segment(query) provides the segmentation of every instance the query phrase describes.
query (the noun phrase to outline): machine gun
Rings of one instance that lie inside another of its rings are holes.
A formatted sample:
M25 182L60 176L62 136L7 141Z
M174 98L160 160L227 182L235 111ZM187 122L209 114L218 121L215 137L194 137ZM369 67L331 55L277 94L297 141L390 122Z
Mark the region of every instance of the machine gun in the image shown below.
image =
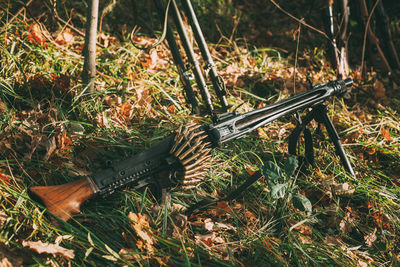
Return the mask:
M297 140L302 130L308 136L306 126L312 119L324 124L345 169L353 176L355 175L334 127L327 114L327 110L323 103L327 99L332 96L341 96L345 94L353 83L351 79L334 81L314 86L308 91L268 106L245 113L231 112L217 116L215 124L194 124L182 126L174 133L167 137L158 144L145 151L138 154L109 168L98 170L90 177L84 177L74 182L60 185L46 186L35 186L30 188L30 192L39 198L50 212L65 221L75 214L80 212L80 206L89 199L97 195L106 196L121 188L128 186L136 190L149 186L154 190L169 189L177 186L192 187L201 182L208 169L212 159L211 150L231 140L240 138L256 129L267 125L281 118L305 109L310 108L309 113L293 132L289 139L289 149L295 153ZM306 143L306 157L312 160L312 148Z

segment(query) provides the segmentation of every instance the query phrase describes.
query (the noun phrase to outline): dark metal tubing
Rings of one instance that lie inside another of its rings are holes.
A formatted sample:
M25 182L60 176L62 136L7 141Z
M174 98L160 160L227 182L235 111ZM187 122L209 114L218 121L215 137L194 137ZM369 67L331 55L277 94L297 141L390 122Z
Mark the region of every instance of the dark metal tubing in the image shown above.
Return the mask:
M185 13L188 18L190 24L194 34L196 41L201 52L203 58L206 63L205 69L206 73L209 73L211 81L212 81L213 87L221 103L223 110L226 112L229 107L226 97L227 92L225 86L223 79L217 73L216 67L214 62L208 49L206 42L199 24L195 13L190 0L182 0L182 4ZM174 2L174 0L171 1Z
M308 91L290 98L257 110L252 111L239 115L235 116L235 121L234 126L238 133L230 135L226 138L219 141L222 143L235 139L248 133L258 128L269 124L277 119L295 112L298 110L313 106L321 103L330 96L338 94L344 93L352 83L350 78L340 82L332 82L325 84L318 85L312 89ZM233 123L228 119L226 123ZM220 124L223 128L224 123Z
M184 87L184 90L186 94L187 100L192 107L192 113L199 114L199 108L197 99L195 98L195 94L191 85L190 78L183 60L180 53L179 48L175 40L171 27L168 24L167 27L166 38L173 57L174 62L178 69L181 81ZM165 8L163 4L162 0L154 0L157 10L161 22L164 22L165 12Z
M204 77L201 70L200 65L196 58L193 48L191 45L184 26L182 19L180 15L179 10L174 0L171 0L172 10L172 15L179 35L183 46L187 56L193 68L193 72L204 102L209 113L213 118L215 117L214 108L211 101L211 97Z
M341 143L339 136L334 126L327 113L327 107L321 104L315 107L317 116L319 116L320 120L324 124L330 139L333 143L335 147L336 153L340 158L342 164L349 173L354 177L356 177L353 169Z

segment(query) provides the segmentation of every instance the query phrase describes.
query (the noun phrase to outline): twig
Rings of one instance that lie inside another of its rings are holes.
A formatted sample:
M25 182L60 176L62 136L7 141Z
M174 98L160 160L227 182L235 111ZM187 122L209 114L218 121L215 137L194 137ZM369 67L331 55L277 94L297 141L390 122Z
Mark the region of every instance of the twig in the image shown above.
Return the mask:
M377 0L374 5L368 17L366 24L364 33L363 46L362 52L361 67L361 72L363 72L366 43L367 35L368 34L370 39L374 42L377 47L378 52L382 58L382 60L385 65L385 66L390 73L391 69L382 51L379 46L379 41L372 31L369 27L369 24L373 14L380 0ZM369 13L365 4L365 0L360 0L360 2L364 5L362 6L361 7L361 12L365 15Z
M65 26L69 28L75 32L76 33L83 37L85 37L85 33L76 28L68 22L62 19L61 17L57 16L56 15L56 19L60 21L60 22L65 24ZM102 48L104 48L106 47L102 44L98 42L96 42L96 45Z
M293 19L307 27L319 33L329 40L331 41L328 35L324 32L308 24L302 20L299 19L285 10L277 4L274 0L270 0L276 7L288 16Z
M33 1L34 0L29 0L26 4L22 3L23 4L23 8L22 6L17 13L16 12L14 16L13 14L13 17L9 20L8 20L7 24L13 23L12 22L13 20L22 13L23 10L27 8L25 7L28 7Z
M300 41L301 29L301 24L300 22L297 30L298 34L297 39L296 51L295 58L294 70L293 77L293 88L295 94L296 92L296 73L298 57L299 45Z

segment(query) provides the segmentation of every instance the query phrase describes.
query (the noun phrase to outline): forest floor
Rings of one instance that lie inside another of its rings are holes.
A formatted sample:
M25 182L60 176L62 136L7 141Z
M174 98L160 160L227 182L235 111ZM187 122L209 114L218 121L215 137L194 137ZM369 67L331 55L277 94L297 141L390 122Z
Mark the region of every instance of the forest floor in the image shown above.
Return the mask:
M322 265L375 266L400 266L400 100L399 76L388 77L371 67L363 78L354 66L350 75L354 82L349 99L333 98L326 102L332 119L356 172L356 180L345 173L324 128L317 134L316 124L312 124L315 148L315 165L302 172L297 171L285 176L278 170L293 163L287 152L287 138L295 126L293 119L284 118L257 130L238 140L232 141L213 151L213 163L204 180L191 189L175 188L171 193L171 201L162 206L147 190L139 192L126 188L106 198L90 199L69 222L55 222L41 204L29 198L28 188L32 186L61 184L76 180L79 175L89 175L95 170L127 158L157 143L182 125L192 122L212 123L203 110L201 115L193 115L187 105L177 71L167 46L162 44L148 51L138 51L124 36L123 26L119 36L103 31L98 37L96 91L90 93L81 83L83 37L69 25L84 31L77 18L85 19L78 8L69 24L55 20L49 13L35 14L36 8L31 5L31 12L19 12L2 3L1 12L2 25L0 39L0 256L2 266L38 265L73 266L155 265L256 266ZM285 27L246 32L258 42L233 31L225 37L222 30L217 40L208 43L219 73L226 82L231 110L245 112L271 104L307 90L307 74L317 84L336 79L320 40L309 41L312 33L299 31L299 25L279 13L275 22ZM183 215L186 208L202 199L221 199L261 168L264 176L235 201L221 201L188 217ZM278 175L285 186L278 195L269 182L271 175ZM138 34L134 41L143 46L157 40L146 34ZM309 207L304 211L293 200L295 195ZM212 98L220 111L217 99L212 90ZM298 41L302 48L296 49Z

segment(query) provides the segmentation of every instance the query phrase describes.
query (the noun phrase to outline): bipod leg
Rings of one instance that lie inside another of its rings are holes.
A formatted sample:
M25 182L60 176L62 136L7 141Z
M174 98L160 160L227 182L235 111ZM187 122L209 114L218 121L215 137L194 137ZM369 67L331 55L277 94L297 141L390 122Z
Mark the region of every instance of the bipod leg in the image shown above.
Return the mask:
M221 76L218 75L215 64L212 58L206 43L195 13L190 0L182 0L182 4L186 15L187 16L195 37L196 41L201 52L203 58L206 64L205 69L206 73L209 73L211 81L224 111L225 113L229 107L226 97L227 93L224 81Z
M175 0L171 0L173 18L184 49L193 68L193 71L195 78L197 84L201 93L203 100L205 103L208 112L215 121L216 115L215 117L214 108L211 101L211 97L204 77L201 70L198 60L197 60L192 46L190 42L187 34L181 17L177 6Z
M181 81L184 87L186 98L192 109L192 113L199 114L199 109L198 102L195 96L195 94L191 85L190 78L187 70L181 55L179 51L179 48L177 44L174 36L170 26L167 24L166 38L175 64L178 69ZM165 8L163 4L162 0L154 0L161 23L163 23L165 19Z
M335 147L336 151L336 154L339 156L342 163L346 170L350 173L352 177L356 178L355 174L350 162L344 149L340 141L339 136L334 126L327 113L327 108L324 104L320 104L313 108L316 112L315 113L316 115L315 120L320 123L324 124L328 133L328 135L330 139L333 143Z

